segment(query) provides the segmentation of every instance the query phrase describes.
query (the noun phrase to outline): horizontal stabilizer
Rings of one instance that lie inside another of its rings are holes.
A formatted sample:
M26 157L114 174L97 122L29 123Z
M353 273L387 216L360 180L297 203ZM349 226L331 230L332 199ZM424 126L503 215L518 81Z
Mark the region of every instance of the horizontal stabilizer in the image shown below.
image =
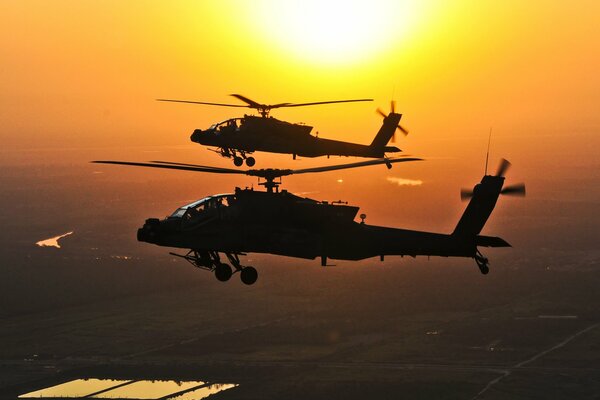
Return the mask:
M476 246L487 247L513 247L503 239L499 237L495 237L478 235L477 237L476 235Z

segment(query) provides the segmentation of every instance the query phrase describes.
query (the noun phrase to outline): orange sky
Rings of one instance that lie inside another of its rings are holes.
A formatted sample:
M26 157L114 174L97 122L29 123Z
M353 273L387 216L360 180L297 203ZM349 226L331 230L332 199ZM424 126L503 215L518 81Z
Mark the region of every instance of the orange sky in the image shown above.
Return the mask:
M492 166L501 155L513 161L512 178L534 184L539 174L559 175L566 179L581 170L589 176L598 177L600 78L600 3L591 0L571 3L556 1L539 2L425 1L334 1L320 8L309 2L183 1L86 1L17 1L0 3L0 119L3 162L24 160L65 161L63 157L53 159L40 149L101 149L95 153L73 150L68 155L82 162L93 157L146 160L149 156L128 146L157 146L166 159L229 166L229 162L189 142L190 131L241 113L234 109L160 103L153 100L161 97L230 103L229 93L240 93L264 103L319 101L342 98L373 97L376 102L281 110L274 114L277 118L314 125L322 137L369 143L382 121L373 111L379 106L387 110L392 95L411 134L397 144L407 152L432 158L426 165L399 170L393 176L425 180L453 179L452 183L467 185L481 175L489 127L493 125ZM289 156L257 155L259 166L299 166L337 162L323 159L292 162ZM468 178L447 175L459 171Z

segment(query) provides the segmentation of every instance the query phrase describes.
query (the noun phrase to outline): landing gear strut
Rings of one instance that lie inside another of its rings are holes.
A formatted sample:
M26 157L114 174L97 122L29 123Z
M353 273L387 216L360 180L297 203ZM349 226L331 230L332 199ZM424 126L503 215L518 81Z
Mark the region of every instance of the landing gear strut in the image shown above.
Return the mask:
M258 273L254 267L241 265L239 255L244 253L224 253L231 266L221 261L218 251L202 251L190 250L186 255L182 255L170 252L170 254L184 259L197 268L203 269L214 273L217 280L224 282L229 280L233 274L240 272L240 277L242 282L247 285L252 285L257 281Z
M220 149L220 154L224 157L233 158L233 162L235 166L239 167L243 165L245 160L247 167L253 167L256 162L255 158L251 156L247 156L247 153L244 151L239 151L232 149L226 148Z
M489 261L478 249L474 257L476 263L479 268L481 273L485 275L489 273Z

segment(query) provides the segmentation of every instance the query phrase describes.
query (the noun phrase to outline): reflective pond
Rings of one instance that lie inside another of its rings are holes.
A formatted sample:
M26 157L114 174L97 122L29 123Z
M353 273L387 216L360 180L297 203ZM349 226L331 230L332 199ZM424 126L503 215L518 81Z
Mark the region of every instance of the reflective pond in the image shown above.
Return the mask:
M239 385L228 383L209 383L202 381L149 380L129 380L88 378L90 379L77 379L53 386L20 395L19 398L81 398L118 399L155 399L200 400L219 392L233 388Z
M43 240L36 242L36 245L42 247L54 247L59 248L61 247L58 242L61 239L74 233L71 231L60 235Z

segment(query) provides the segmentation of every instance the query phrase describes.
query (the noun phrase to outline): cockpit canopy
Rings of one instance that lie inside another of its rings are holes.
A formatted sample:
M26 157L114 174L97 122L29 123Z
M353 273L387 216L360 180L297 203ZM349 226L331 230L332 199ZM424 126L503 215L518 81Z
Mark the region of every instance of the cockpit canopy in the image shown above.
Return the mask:
M210 126L209 129L218 132L222 132L222 131L239 129L241 125L242 121L243 118L233 118L223 121L219 122Z
M179 208L172 213L170 217L173 218L182 218L186 216L191 216L195 214L199 214L205 211L205 210L221 208L222 207L227 207L234 196L233 194L219 194L203 198L183 206Z

